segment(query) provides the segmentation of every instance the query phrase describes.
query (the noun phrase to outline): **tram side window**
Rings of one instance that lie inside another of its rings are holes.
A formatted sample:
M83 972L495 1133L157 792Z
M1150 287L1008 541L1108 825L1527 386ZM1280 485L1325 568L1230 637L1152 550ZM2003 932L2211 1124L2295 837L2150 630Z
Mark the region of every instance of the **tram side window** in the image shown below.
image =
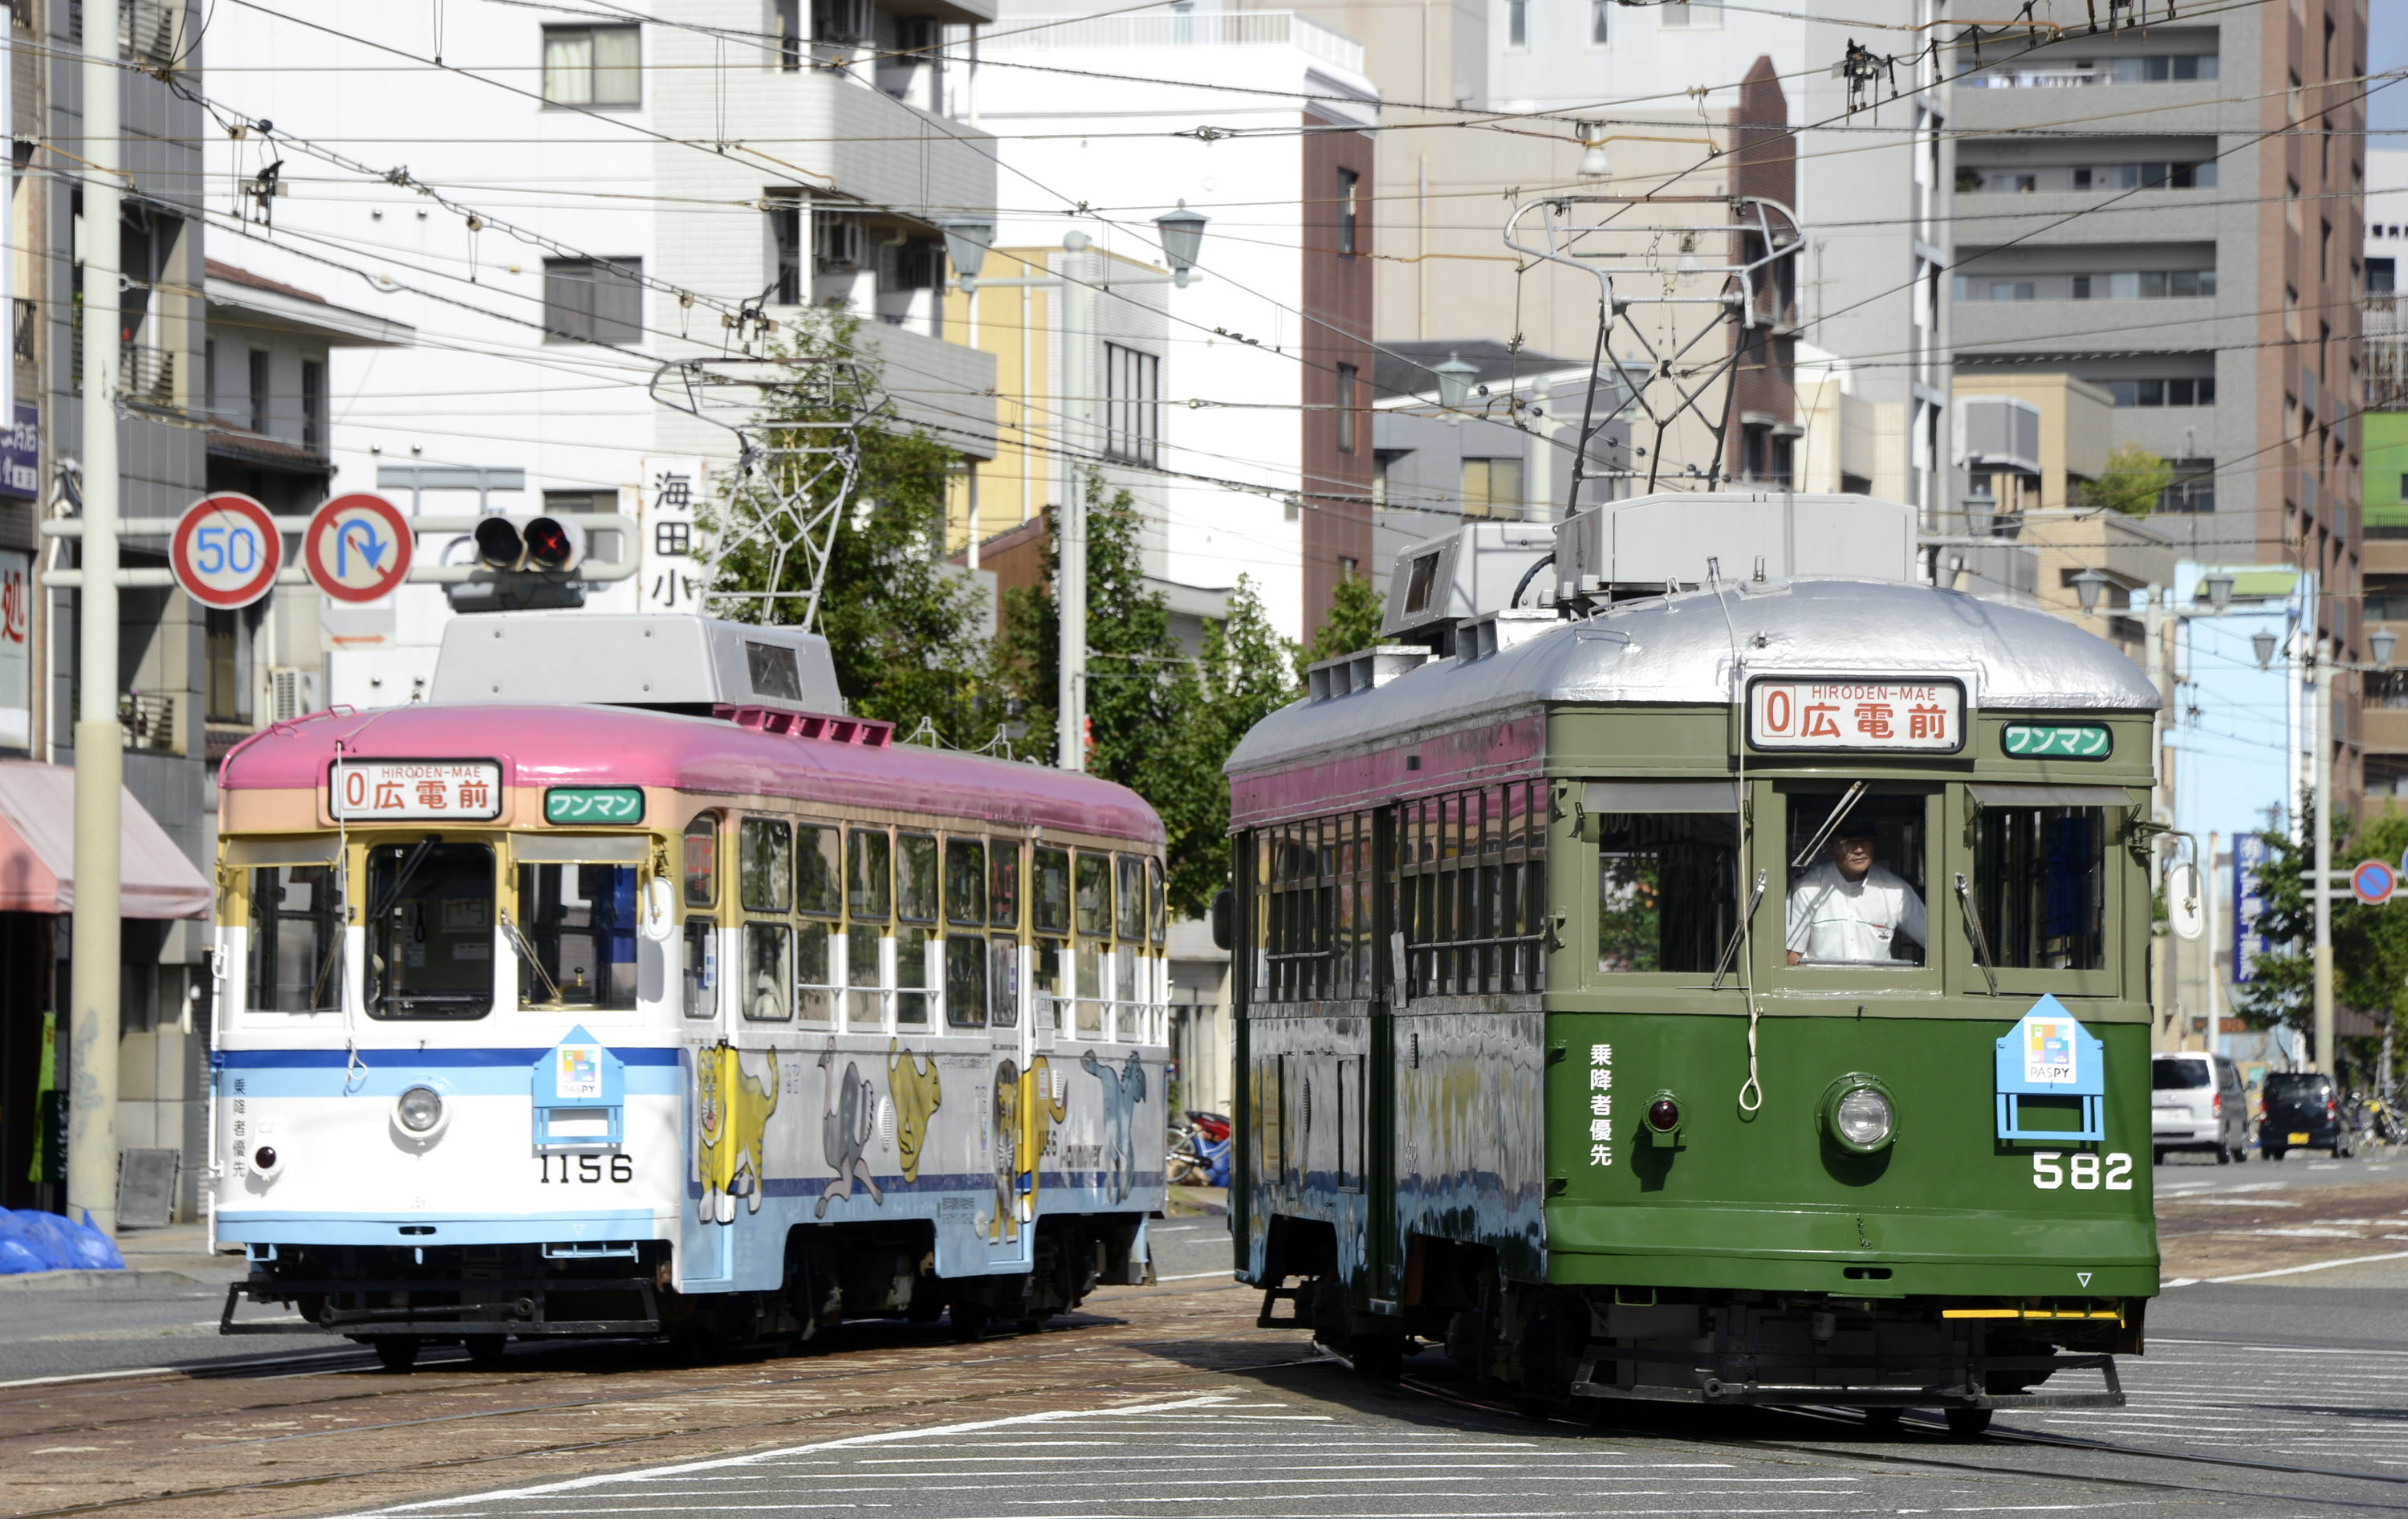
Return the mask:
M1925 800L1921 795L1866 793L1850 799L1845 790L1791 792L1788 795L1785 861L1797 862L1821 834L1826 837L1804 865L1791 867L1785 917L1785 953L1789 964L1904 969L1925 965L1928 932L1924 876L1926 844Z
M930 993L937 985L931 967L939 937L934 925L939 915L939 852L936 838L927 835L898 834L896 840L896 905L900 924L896 932L896 1023L903 1027L925 1026L930 1021Z
M1021 869L1020 845L1015 839L996 838L988 841L990 922L996 932L989 942L991 967L989 979L990 1022L996 1027L1016 1027L1019 1021L1021 972L1018 938Z
M836 964L843 905L840 830L833 826L796 824L795 831L796 881L796 1005L798 1019L819 1025L833 1024L839 984Z
M630 865L583 864L523 864L518 870L520 963L519 996L522 1007L566 1007L625 1010L636 1008L637 867Z
M373 846L367 853L366 952L362 998L370 1016L381 1020L469 1020L489 1014L494 998L494 854L491 845L426 839L418 842Z
M783 918L791 908L794 875L790 824L783 819L749 817L742 820L739 831L739 899L748 918L744 926L744 979L738 993L746 1019L756 1022L786 1022L792 1018L791 990L794 983L791 926ZM775 922L757 918L755 914L778 914Z
M250 1008L262 1011L305 1012L340 1009L338 972L342 938L339 870L330 865L285 865L258 867L251 870L249 958Z
M945 1007L948 1025L956 1027L982 1027L987 1018L987 944L981 931L985 926L987 909L986 849L982 840L949 837L944 842L945 949Z
M1399 927L1407 936L1412 996L1515 994L1544 990L1544 860L1548 807L1544 781L1520 781L1415 800L1398 809L1397 896Z
M703 813L691 821L682 838L681 871L688 917L683 926L682 1004L687 1018L710 1018L716 1013L717 948L715 926L708 911L716 904L717 813Z
M1081 851L1075 857L1075 1033L1081 1038L1104 1039L1108 1034L1108 1006L1111 994L1106 981L1110 970L1110 939L1112 926L1111 862L1108 855Z
M1140 961L1146 936L1145 861L1140 856L1119 855L1114 857L1116 943L1113 952L1114 1037L1125 1043L1145 1040L1151 1003L1150 966Z
M1064 1011L1071 992L1065 979L1067 954L1065 940L1072 926L1071 859L1068 851L1039 847L1033 851L1031 909L1036 965L1034 991L1039 995L1045 1020L1039 1026L1066 1033L1068 1021Z
M882 962L882 940L891 934L892 896L891 840L883 830L852 829L847 837L846 1019L848 1027L861 1031L884 1027L886 981Z
M1974 895L1995 966L2029 968L2086 970L2103 967L2105 949L2105 813L2099 807L1985 807L1977 813Z
M1598 821L1598 969L1606 973L1654 972L1713 973L1737 928L1738 820L1732 813L1635 813L1601 815Z

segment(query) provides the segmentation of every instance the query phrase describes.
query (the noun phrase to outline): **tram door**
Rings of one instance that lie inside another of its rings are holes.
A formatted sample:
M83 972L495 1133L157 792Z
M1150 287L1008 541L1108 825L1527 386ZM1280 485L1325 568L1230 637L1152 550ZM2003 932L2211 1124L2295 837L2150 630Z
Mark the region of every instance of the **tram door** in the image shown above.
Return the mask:
M979 1211L986 1219L988 1263L998 1269L1028 1269L1033 1264L1037 1170L1044 1125L1038 1122L1040 1082L1051 1086L1043 1072L1034 1070L1042 993L1039 989L1037 949L1024 941L1023 915L1026 910L1023 853L1016 839L990 840L988 1023L991 1049L986 1159L992 1177L992 1196Z
M732 1223L722 1221L724 1191L709 1184L707 1152L715 1151L726 1117L731 986L736 978L726 974L728 942L717 922L724 894L730 891L727 840L722 836L723 815L707 811L695 817L680 840L679 888L683 919L680 934L672 942L679 967L678 1010L686 1099L677 1261L682 1284L709 1286L732 1280L735 1255Z

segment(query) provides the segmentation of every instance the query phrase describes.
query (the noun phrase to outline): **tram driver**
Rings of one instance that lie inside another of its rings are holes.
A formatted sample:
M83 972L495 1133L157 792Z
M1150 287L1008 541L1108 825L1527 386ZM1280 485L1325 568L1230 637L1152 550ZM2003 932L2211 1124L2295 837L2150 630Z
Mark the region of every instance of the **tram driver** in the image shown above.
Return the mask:
M1926 907L1914 886L1874 861L1875 838L1870 832L1841 832L1828 840L1828 859L1807 870L1791 885L1786 931L1787 964L1794 966L1804 962L1891 965L1911 964L1896 953L1896 940L1900 934L1919 946L1927 943Z

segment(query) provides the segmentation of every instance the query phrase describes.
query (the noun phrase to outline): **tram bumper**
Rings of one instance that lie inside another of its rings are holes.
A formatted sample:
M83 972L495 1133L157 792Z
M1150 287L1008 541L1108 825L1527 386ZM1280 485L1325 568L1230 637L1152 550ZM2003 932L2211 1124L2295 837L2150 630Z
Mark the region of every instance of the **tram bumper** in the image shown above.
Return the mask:
M2127 1402L2112 1354L1915 1356L1771 1355L1757 1354L1706 1354L1632 1348L1596 1348L1584 1354L1570 1386L1572 1397L1725 1406L1808 1404L1856 1408L1931 1407L1982 1409L2124 1407ZM2061 1371L2100 1371L2102 1390L1989 1391L1993 1379L2037 1381ZM1615 1381L1617 1367L1641 1365L1675 1374L1664 1381Z
M222 1335L324 1333L358 1339L392 1336L436 1338L502 1334L524 1338L652 1335L663 1331L661 1302L667 1268L666 1246L628 1240L613 1244L476 1250L452 1248L416 1250L285 1249L253 1259L251 1276L229 1285L218 1326ZM236 1312L245 1302L293 1307L299 1318L236 1321Z

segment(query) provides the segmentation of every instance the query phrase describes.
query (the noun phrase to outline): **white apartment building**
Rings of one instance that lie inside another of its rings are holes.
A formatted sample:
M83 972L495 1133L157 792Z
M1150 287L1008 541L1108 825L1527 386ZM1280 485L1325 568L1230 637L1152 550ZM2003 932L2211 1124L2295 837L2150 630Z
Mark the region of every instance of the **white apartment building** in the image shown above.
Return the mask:
M1249 576L1283 634L1305 638L1319 624L1340 579L1371 571L1372 139L1379 106L1356 42L1288 12L1194 9L1085 17L1045 14L1033 3L1004 10L978 50L977 122L998 144L1000 208L991 277L1081 273L1090 279L1164 261L1155 218L1182 205L1207 214L1195 277L1186 285L1140 284L1096 294L1091 323L1054 292L982 289L972 316L984 340L1021 353L1025 335L1053 369L1018 393L1020 359L1007 357L996 383L1006 398L996 481L981 492L981 534L1001 533L1053 505L1068 474L1046 459L1144 453L1161 474L1137 495L1161 516L1148 535L1148 573L1180 586L1226 588ZM1098 346L1085 371L1104 378L1088 396L1063 393L1061 356L1074 342ZM1158 418L1158 432L1112 422L1129 414ZM1091 241L1082 255L1061 251L1071 231ZM1131 362L1113 363L1102 344L1129 348ZM1065 334L1066 319L1093 328Z
M336 490L376 490L380 469L439 465L523 473L523 488L485 494L491 510L589 509L644 516L668 496L718 489L738 451L736 434L686 409L671 365L765 351L806 306L849 302L900 413L976 459L994 451L993 361L942 328L940 219L988 212L995 201L994 144L967 122L971 71L947 68L936 45L946 26L991 20L987 0L669 0L625 21L588 7L384 7L295 0L286 16L236 7L212 17L210 96L229 120L273 122L273 135L210 133L207 162L213 252L262 275L329 291L420 334L416 348L336 353L328 387ZM346 651L331 655L328 700L374 707L409 700L429 672L450 605L437 588L409 587L348 630ZM660 563L646 534L646 574L594 592L586 605L604 610L686 607L692 581ZM474 510L479 495L432 492L418 503L426 513ZM458 556L462 544L423 536L423 557Z

